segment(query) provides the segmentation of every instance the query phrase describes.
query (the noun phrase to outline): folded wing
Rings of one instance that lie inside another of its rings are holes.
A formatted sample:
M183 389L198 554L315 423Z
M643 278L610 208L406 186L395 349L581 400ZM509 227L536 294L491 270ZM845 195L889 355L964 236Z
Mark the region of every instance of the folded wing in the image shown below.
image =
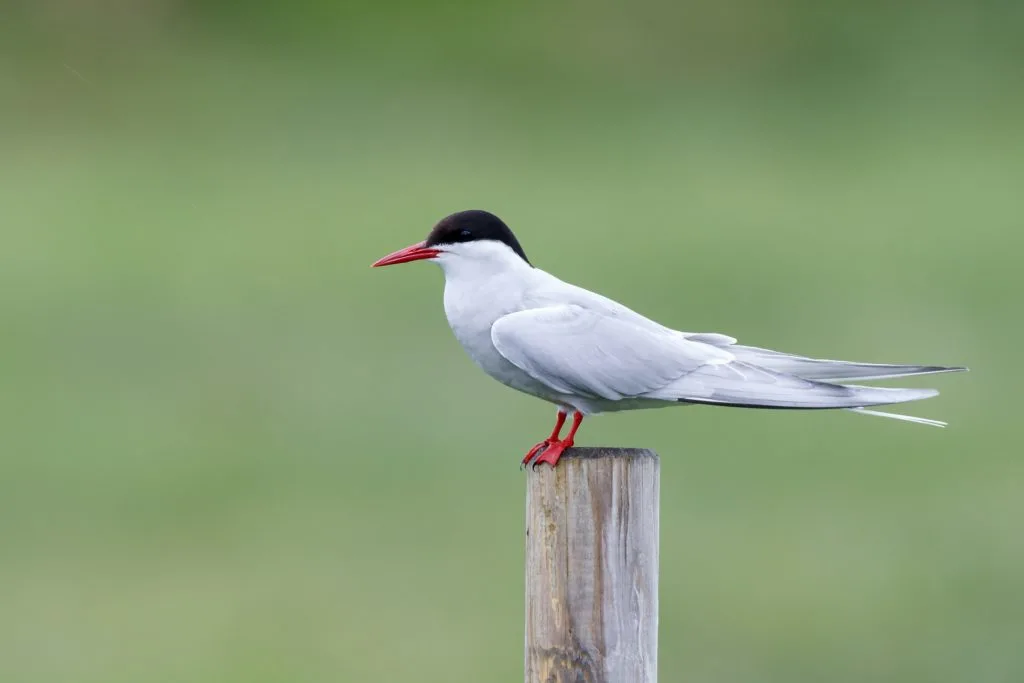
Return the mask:
M938 393L929 389L895 389L838 385L805 379L739 359L732 351L699 339L725 341L724 335L690 337L655 325L645 325L576 305L556 305L508 314L496 321L491 330L492 341L503 357L556 392L612 401L633 398L751 407L813 409L858 407L904 402L930 397Z
M795 375L805 379L831 382L849 380L872 380L964 371L968 368L927 365L867 363L815 358L751 346L739 345L734 338L714 333L684 333L688 339L706 343L729 350L738 359L778 372Z
M492 325L491 338L499 353L519 368L558 392L611 400L642 396L661 389L709 361L720 358L727 362L732 356L727 352L694 342L688 342L677 334L654 327L641 327L629 321L574 305L557 305L512 313L501 318Z
M737 345L729 348L739 359L745 360L767 368L809 379L826 381L859 380L872 380L965 371L965 367L953 367L925 365L865 363L813 358L749 346Z

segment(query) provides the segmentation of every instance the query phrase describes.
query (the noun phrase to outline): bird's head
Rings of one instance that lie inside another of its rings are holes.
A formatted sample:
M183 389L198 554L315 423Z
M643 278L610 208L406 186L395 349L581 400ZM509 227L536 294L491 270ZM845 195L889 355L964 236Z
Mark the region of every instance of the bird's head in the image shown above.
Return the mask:
M378 267L428 259L437 263L448 273L454 270L481 269L496 271L511 267L530 266L525 253L515 236L505 223L495 215L481 210L468 210L449 215L436 224L425 241L407 247L386 256L374 263L372 267Z

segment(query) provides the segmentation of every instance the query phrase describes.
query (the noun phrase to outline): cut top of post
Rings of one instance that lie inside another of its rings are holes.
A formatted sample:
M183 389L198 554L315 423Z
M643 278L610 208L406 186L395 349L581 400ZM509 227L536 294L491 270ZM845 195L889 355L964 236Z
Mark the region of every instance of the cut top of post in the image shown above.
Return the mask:
M590 460L608 458L649 458L658 459L657 453L652 450L639 448L611 447L573 447L565 452L560 460Z

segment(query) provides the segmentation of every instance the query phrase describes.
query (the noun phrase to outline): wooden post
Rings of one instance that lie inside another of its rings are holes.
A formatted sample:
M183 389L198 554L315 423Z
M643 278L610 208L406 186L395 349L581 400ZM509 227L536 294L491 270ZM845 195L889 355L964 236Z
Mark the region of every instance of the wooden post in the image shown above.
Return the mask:
M574 448L565 453L555 469L543 464L534 469L527 467L526 620L525 683L657 683L657 656L659 529L659 458L652 450L615 448Z

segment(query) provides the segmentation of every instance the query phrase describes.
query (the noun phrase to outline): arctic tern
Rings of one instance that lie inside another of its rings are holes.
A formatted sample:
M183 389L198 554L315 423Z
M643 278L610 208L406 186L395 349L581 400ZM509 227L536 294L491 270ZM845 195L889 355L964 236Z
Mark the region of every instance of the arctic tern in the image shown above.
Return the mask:
M517 238L500 218L483 210L468 210L449 215L434 226L426 240L387 255L372 265L376 267L426 260L438 263L445 275L444 308L452 331L470 357L491 377L510 387L557 405L555 430L526 454L523 463L556 465L563 452L572 446L583 416L607 412L692 404L769 409L843 409L935 426L946 426L938 421L872 410L868 407L913 401L936 396L934 389L868 387L841 383L847 380L868 380L960 371L963 367L861 363L812 358L738 344L735 338L719 333L687 333L668 328L610 299L565 282L531 264ZM560 438L561 430L570 412L574 416L568 436Z

